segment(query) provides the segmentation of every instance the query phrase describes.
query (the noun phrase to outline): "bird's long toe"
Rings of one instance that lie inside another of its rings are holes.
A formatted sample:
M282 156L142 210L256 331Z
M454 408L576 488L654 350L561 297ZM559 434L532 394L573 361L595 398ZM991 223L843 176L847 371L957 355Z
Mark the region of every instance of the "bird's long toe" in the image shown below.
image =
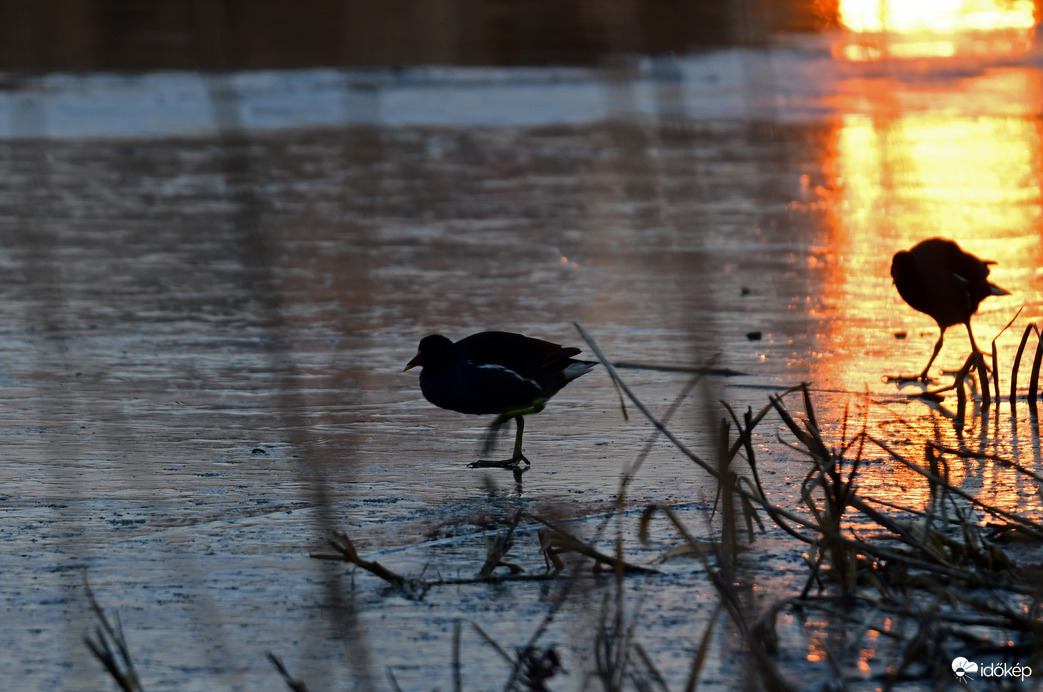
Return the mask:
M936 381L925 373L918 374L907 374L885 375L884 380L885 383L890 383L903 384L913 382L930 384L929 383Z
M478 460L468 465L469 468L501 468L511 470L519 468L524 464L524 468L528 468L531 464L530 460L522 454L518 454L509 459L499 460Z

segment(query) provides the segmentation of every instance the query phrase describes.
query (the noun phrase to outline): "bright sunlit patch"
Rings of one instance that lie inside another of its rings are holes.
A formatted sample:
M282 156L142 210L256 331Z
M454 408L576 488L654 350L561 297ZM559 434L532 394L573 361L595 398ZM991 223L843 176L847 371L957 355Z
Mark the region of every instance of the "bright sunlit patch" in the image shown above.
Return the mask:
M1004 54L1028 49L1032 43L1032 31L1037 23L1034 0L839 0L838 19L841 25L856 35L837 50L840 56L853 61L875 60L885 57L911 58L920 57L948 57L958 54Z
M838 15L841 24L850 30L859 32L934 33L944 34L965 31L990 31L1004 29L1027 29L1035 26L1035 9L1033 0L839 0Z
M1007 241L1035 227L1043 206L1038 180L1041 148L1040 132L1031 120L1001 116L958 117L942 113L916 112L897 117L845 116L835 134L835 158L827 164L837 192L832 205L840 266L823 268L837 282L823 298L841 307L840 325L872 324L888 338L865 346L880 349L890 373L915 372L925 363L938 330L932 320L901 303L889 276L891 255L935 234L954 239L970 251L997 262L992 272L998 284L1017 291L1020 302L1027 300L1032 277L1025 275L1025 266L1036 266L1041 248ZM1015 303L997 300L983 305L974 321L976 336L986 344L1012 316ZM966 335L955 329L947 337L942 363L948 368L965 355ZM854 390L860 382L879 378L883 370L868 374L855 366L865 358L854 349L855 360L839 372ZM836 343L853 345L852 334L836 334ZM904 340L893 339L894 333L907 333Z
M985 301L972 321L976 339L985 348L1022 305L1031 306L997 343L1003 389L1009 387L1010 368L1021 332L1028 321L1040 323L1039 292L1043 280L1034 271L1043 264L1043 245L1038 230L1043 222L1043 134L1035 115L1043 83L1033 69L993 68L973 77L911 84L896 79L859 77L850 83L850 111L838 119L828 157L823 164L826 183L821 186L836 260L808 267L824 277L817 295L824 304L838 306L828 338L836 355L822 363L823 379L852 392L887 375L918 372L924 366L939 332L933 320L903 303L889 275L892 254L935 234L953 239L969 251L995 262L992 278L1015 295ZM1014 509L1037 503L1001 466L985 470L949 456L947 471L953 484L962 484L971 474L980 485L980 496L995 506ZM951 395L940 406L909 405L914 414L890 417L871 408L897 435L934 440L950 431L955 401ZM916 474L896 464L891 471L872 476L873 497L906 507L923 508L929 499L929 486ZM970 349L965 329L950 329L934 373L944 385L951 381L939 371L958 367ZM920 464L924 454L914 443L902 451ZM1019 377L1023 389L1028 380L1023 367Z
M924 56L941 57L950 57L956 55L956 45L954 42L945 40L937 40L935 41L915 41L911 42L897 43L891 46L891 55L898 57L920 57Z

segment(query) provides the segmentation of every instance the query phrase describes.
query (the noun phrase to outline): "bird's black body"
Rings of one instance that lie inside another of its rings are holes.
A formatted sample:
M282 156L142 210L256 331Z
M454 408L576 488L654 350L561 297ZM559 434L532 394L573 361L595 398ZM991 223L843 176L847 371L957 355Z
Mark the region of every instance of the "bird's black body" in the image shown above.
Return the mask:
M540 411L548 400L572 380L588 372L597 363L573 358L580 350L509 332L490 331L474 334L454 343L446 337L438 334L425 337L420 342L417 354L407 365L406 369L421 365L420 386L426 399L437 406L467 414L497 414L494 428L514 417L519 423L513 464L525 459L521 454L522 416Z
M942 238L930 238L919 243L909 250L896 253L892 260L891 275L900 296L913 308L932 317L937 323L941 332L931 358L919 377L926 380L926 374L942 346L945 329L956 324L966 324L973 348L977 351L970 325L971 318L984 298L994 295L1009 295L1009 292L988 281L991 263L962 250L955 242Z
M497 414L532 406L553 396L572 379L593 367L594 363L573 359L580 351L526 336L507 332L481 332L454 343L442 335L427 336L421 341L418 351L419 365L423 366L420 378L421 391L429 401L439 407L469 414Z
M911 307L932 317L942 329L958 324L968 322L984 298L993 295L1007 295L1006 291L988 281L991 262L982 260L962 250L955 242L941 238L932 238L920 242L910 250L896 253L892 263L891 274L899 294Z

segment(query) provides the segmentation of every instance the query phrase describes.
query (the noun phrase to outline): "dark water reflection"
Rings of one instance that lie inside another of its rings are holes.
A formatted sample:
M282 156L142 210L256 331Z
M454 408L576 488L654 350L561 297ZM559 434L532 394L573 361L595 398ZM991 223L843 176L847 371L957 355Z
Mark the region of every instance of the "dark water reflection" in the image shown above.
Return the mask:
M818 386L823 418L833 424L869 389L872 425L913 455L931 438L1037 461L1036 421L1002 412L957 438L945 409L907 402L881 374L916 368L934 341L933 323L901 304L886 273L891 253L925 234L943 233L998 261L994 277L1018 297L985 305L975 324L983 344L1025 303L1019 329L1039 318L1039 123L1035 114L944 113L931 118L894 113L807 121L661 119L568 126L459 128L405 127L295 130L192 138L89 140L26 139L1 143L0 236L3 395L0 535L11 550L0 561L13 597L2 604L4 622L44 621L10 629L0 643L23 667L27 687L76 688L71 678L102 679L79 639L91 625L77 597L82 567L120 614L158 680L149 689L187 689L204 675L228 689L277 689L274 674L250 658L267 649L298 657L300 667L332 686L359 673L358 651L314 624L342 570L305 559L331 528L351 528L365 549L407 546L474 526L515 491L506 474L468 471L487 421L435 409L421 399L414 372L400 372L420 337L436 330L458 338L478 329L505 328L582 346L571 322L581 323L614 359L662 364L715 363L747 375L713 382L678 415L678 432L700 452L709 453L706 400L762 407L768 392L808 379ZM623 421L609 379L597 371L570 386L529 426L525 449L534 462L520 502L565 505L573 515L602 510L615 494L621 468L636 457L652 430L641 420ZM658 446L630 493L636 501L700 501L713 490L673 448ZM370 642L373 660L403 666L409 686L442 674L398 654L433 623L399 603L379 601L359 617L392 610L404 625ZM953 478L972 480L996 503L1033 502L1035 492L988 465L958 462ZM652 408L663 410L686 382L685 375L639 370L624 374ZM765 435L766 483L782 493L806 468ZM889 467L865 482L916 504L914 483ZM533 606L520 593L478 604L507 614ZM947 366L963 356L955 332L941 358ZM458 612L430 616L442 626L478 605L461 602ZM700 624L676 624L678 641L693 641ZM476 684L503 682L499 670L475 675ZM398 556L407 568L420 569L427 555ZM1021 333L1000 340L1006 355ZM670 610L673 596L649 608Z

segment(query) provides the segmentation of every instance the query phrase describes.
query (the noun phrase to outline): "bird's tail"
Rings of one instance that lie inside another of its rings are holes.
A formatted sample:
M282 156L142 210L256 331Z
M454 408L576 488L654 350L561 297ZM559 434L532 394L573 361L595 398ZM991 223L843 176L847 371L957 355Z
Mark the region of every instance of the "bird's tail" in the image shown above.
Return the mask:
M596 362L575 360L567 365L562 371L563 376L566 383L571 381L589 372L599 363Z
M1011 295L1010 292L990 282L986 282L988 287L990 291L987 295L999 296L1002 295Z

